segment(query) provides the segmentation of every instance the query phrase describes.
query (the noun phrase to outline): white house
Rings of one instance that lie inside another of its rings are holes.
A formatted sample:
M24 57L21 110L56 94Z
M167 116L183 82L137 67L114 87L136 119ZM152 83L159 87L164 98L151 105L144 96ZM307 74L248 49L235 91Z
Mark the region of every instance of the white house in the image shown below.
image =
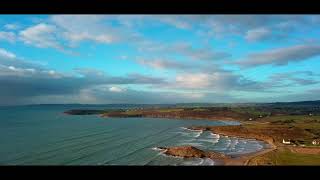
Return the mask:
M320 144L320 140L313 140L312 143L314 145L319 145Z
M282 143L285 144L291 144L290 140L286 141L283 139Z

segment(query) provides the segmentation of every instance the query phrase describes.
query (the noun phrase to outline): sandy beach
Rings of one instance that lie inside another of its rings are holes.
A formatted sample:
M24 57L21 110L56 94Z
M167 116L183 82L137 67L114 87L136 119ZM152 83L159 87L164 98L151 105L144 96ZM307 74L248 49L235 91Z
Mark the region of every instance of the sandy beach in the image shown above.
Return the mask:
M248 164L251 159L256 157L267 153L273 151L277 149L277 147L274 142L274 139L270 137L264 136L258 136L254 134L246 133L239 131L226 131L218 126L216 127L191 127L191 129L196 129L209 130L214 133L217 134L224 136L237 137L237 138L252 139L260 140L270 145L271 146L267 148L263 148L262 150L255 152L241 155L238 157L231 158L227 158L222 160L222 165L248 165Z
M248 165L248 164L251 159L256 157L267 153L272 151L276 149L276 146L273 146L272 144L271 148L264 149L260 151L256 152L243 155L239 156L241 157L227 159L224 161L224 165Z

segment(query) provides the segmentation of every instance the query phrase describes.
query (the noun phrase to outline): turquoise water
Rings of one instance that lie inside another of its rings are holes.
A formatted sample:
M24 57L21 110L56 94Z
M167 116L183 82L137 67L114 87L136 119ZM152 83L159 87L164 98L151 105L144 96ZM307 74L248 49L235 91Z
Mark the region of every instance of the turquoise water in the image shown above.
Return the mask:
M191 145L204 150L213 150L236 156L245 153L253 152L259 150L266 145L261 141L224 137L205 131L192 131L185 128L194 125L223 125L227 123L237 123L232 122L196 120L159 119L147 118L103 118L94 115L80 116L64 115L63 111L79 107L67 106L36 106L0 107L0 164L5 165L213 165L219 163L208 159L185 159L166 156L155 147L164 146ZM95 107L90 106L85 108L100 109L96 105Z

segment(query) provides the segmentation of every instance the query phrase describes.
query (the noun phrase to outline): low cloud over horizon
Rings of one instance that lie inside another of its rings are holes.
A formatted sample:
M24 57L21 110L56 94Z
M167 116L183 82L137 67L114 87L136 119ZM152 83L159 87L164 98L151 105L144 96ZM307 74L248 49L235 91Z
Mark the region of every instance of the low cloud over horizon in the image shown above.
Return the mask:
M72 103L95 104L129 103L140 104L181 103L208 103L262 102L316 100L320 99L319 90L320 64L319 15L51 15L20 15L16 16L0 15L0 105L41 104Z

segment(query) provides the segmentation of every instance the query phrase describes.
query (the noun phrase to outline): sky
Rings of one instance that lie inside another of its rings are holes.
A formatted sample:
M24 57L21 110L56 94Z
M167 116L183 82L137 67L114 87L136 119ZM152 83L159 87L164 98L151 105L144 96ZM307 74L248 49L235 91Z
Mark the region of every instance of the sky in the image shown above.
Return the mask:
M320 100L320 15L314 15L0 15L0 105L47 104L77 103L86 104L118 104L122 103L145 104L178 103L233 103Z

